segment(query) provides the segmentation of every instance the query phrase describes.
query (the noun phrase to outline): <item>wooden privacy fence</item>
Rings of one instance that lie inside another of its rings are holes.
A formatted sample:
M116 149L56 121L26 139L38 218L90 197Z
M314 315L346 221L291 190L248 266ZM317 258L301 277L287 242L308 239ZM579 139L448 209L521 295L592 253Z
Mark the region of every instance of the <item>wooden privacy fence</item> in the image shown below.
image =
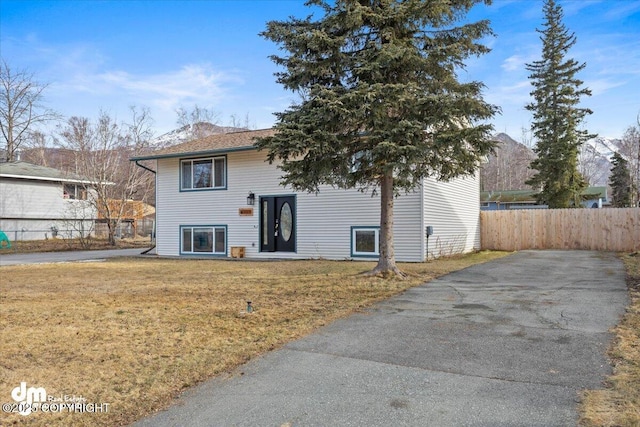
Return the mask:
M481 244L483 249L494 250L553 249L574 249L616 251L631 251L640 250L640 208L606 208L602 209L550 209L482 211L480 216L481 220Z

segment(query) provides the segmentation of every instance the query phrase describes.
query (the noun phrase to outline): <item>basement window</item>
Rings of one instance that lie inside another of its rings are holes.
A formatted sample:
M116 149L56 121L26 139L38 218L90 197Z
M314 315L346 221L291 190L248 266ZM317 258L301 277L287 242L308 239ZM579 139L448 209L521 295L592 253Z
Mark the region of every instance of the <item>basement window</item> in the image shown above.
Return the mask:
M227 226L180 226L181 246L181 254L214 255L226 255L226 242Z
M379 257L379 227L371 226L353 226L351 229L351 257Z

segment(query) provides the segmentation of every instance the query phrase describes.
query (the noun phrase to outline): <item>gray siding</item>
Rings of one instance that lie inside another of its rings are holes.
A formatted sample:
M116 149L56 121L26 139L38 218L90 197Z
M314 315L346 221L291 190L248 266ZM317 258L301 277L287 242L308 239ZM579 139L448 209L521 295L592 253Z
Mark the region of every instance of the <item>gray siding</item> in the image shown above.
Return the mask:
M479 172L474 176L457 179L449 182L440 182L433 179L426 179L424 189L424 227L431 225L434 229L434 234L429 239L429 257L446 256L480 249Z
M248 258L306 258L351 259L351 226L379 226L380 198L352 190L343 190L324 186L318 194L296 193L279 185L281 171L264 161L264 153L246 151L227 154L227 190L179 192L179 159L158 159L157 192L157 250L160 255L179 256L179 225L226 225L228 229L227 247L244 246ZM259 252L259 196L288 195L296 194L296 253L276 252ZM421 241L422 231L421 191L396 198L394 227L396 256L399 261L422 261L424 257ZM239 216L239 208L246 208L246 197L251 190L257 197L253 216Z
M63 198L63 184L58 182L18 179L0 179L0 230L4 231L11 240L39 240L52 237L52 227L56 227L62 233L67 230L66 236L77 235L77 231L84 227L84 231L92 229L95 210L89 206L87 202L76 200L67 200ZM90 219L80 223L75 219Z
M58 218L62 215L63 187L61 183L51 182L47 182L17 179L0 179L0 193L2 196L0 200L0 217L5 218Z

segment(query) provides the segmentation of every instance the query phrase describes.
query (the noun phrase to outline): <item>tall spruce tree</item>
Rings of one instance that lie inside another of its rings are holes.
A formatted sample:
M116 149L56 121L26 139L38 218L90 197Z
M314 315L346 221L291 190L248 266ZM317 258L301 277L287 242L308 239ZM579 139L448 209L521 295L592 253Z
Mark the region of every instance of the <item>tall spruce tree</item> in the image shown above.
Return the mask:
M531 94L534 100L525 107L533 113L532 130L536 140L535 152L537 156L530 166L538 172L526 183L539 192L536 196L539 203L547 204L552 208L580 207L581 194L588 184L578 170L578 156L581 145L588 139L595 136L579 128L585 116L592 113L590 109L577 107L582 96L591 96L591 90L582 87L583 82L576 77L577 73L586 67L586 63L580 64L573 59L564 59L567 52L576 42L575 34L569 32L562 22L563 14L562 8L553 0L546 0L543 8L545 19L542 30L538 29L542 43L542 59L526 65L533 88Z
M452 0L445 2L413 0L309 0L307 5L320 7L323 17L269 22L262 36L280 45L286 55L270 57L287 70L276 74L278 83L301 95L301 101L277 114L276 135L257 142L258 148L268 150L268 161L279 161L284 174L283 183L297 190L317 192L323 184L343 188L357 188L364 191L375 189L380 194L381 210L379 263L371 273L386 276L401 274L396 265L393 244L393 205L395 196L419 187L425 177L432 176L445 180L476 173L479 161L493 150L495 143L490 140L491 126L485 123L498 109L482 100L483 83L475 82L460 83L457 74L469 56L485 54L489 49L477 41L492 32L487 21L463 24L459 22L478 0Z
M617 152L612 156L612 165L610 179L610 184L612 191L612 205L619 208L624 207L630 207L632 199L632 181L628 166L628 162Z

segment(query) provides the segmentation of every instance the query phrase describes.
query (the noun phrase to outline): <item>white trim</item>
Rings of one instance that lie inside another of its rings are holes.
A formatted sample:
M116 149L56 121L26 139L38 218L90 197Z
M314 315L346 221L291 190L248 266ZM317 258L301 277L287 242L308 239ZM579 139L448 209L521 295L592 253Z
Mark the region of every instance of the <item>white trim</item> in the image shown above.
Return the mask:
M23 175L5 174L0 174L0 178L8 178L23 179L43 181L61 182L66 183L89 184L93 184L93 181L73 179L59 178L46 177L36 176ZM112 185L115 183L108 182L107 185Z
M353 226L351 229L351 253L353 257L378 257L380 252L380 226ZM357 251L357 238L356 234L360 231L368 232L373 231L374 233L374 252L363 252Z

